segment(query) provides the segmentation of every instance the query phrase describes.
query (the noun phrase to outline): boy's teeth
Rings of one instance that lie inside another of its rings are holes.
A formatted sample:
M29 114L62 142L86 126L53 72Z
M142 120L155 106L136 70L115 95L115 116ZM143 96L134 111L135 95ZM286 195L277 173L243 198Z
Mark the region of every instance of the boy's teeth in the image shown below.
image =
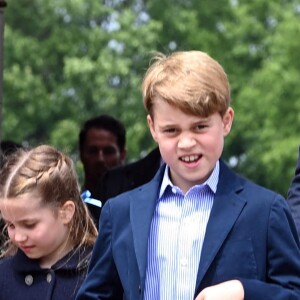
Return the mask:
M199 156L194 155L190 156L182 157L182 160L186 162L192 162L197 160L199 158L197 157Z

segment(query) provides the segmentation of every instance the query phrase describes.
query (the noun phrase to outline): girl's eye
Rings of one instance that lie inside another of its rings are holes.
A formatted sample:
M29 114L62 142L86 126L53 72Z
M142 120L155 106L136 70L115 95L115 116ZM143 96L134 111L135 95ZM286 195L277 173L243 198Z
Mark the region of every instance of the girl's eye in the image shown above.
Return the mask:
M7 228L11 230L15 228L15 226L11 223L7 223Z
M36 223L28 223L30 224L25 224L24 226L29 229L31 229L35 227Z

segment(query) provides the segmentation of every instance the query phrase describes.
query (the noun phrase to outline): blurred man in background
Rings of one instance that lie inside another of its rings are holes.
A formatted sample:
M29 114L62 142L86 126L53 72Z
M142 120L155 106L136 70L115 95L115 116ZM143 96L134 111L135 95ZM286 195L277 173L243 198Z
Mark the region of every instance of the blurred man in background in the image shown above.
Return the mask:
M79 135L79 146L80 158L84 168L84 181L82 191L89 190L92 197L96 197L97 191L99 187L101 180L106 172L113 167L119 166L124 164L126 156L126 131L124 126L120 121L113 117L108 115L101 115L88 120L84 123ZM89 204L89 208L96 222L97 222L101 209Z

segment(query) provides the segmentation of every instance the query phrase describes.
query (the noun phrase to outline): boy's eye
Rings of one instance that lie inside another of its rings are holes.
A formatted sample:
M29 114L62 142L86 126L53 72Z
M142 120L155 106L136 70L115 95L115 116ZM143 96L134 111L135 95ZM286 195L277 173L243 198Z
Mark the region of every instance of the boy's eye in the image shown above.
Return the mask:
M196 126L196 128L197 130L201 130L208 127L208 125L204 124L200 124Z
M176 132L176 129L174 128L168 128L163 130L165 131L163 132L168 133L172 133Z

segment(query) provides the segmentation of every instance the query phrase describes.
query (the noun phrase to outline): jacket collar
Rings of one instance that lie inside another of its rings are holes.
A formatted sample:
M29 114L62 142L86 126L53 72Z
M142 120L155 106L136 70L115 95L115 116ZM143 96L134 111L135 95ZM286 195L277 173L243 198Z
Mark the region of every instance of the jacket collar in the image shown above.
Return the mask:
M201 256L196 283L196 287L199 288L199 286L208 269L231 230L246 204L246 200L238 194L243 190L242 179L226 166L224 162L220 161L220 177L212 209L207 226Z
M142 186L130 193L130 218L132 225L133 236L134 246L140 274L143 283L145 278L146 272L147 262L147 258L148 236L149 236L151 223L157 200L158 199L159 189L163 176L165 168L165 164L163 164L158 171L153 179L149 183Z
M217 253L244 207L246 203L245 199L239 196L239 192L243 189L241 178L226 166L224 162L220 161L220 175L213 206L207 226L197 278L196 287L199 287L200 283ZM132 226L134 246L142 283L145 281L147 262L147 249L151 223L157 200L165 168L165 165L162 165L152 181L147 184L142 186L130 193L131 200L130 203L130 218Z
M92 250L92 247L88 246L89 247L82 247L71 251L62 258L51 267L51 269L56 270L67 270L71 271L83 269L86 269L89 262ZM35 272L39 272L43 269L39 265L38 259L31 259L26 256L21 250L18 250L16 254L12 258L12 265L16 272L21 273Z

